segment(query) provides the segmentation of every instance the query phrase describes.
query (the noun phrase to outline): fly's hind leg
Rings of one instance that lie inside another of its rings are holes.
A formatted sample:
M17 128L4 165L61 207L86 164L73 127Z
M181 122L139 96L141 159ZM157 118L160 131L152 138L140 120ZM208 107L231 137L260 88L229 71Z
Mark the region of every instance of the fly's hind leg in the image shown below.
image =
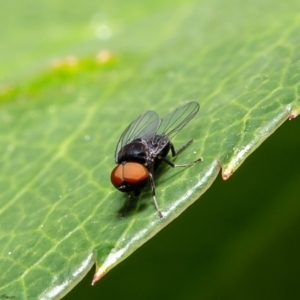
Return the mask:
M179 164L175 164L171 161L166 158L162 157L159 158L169 165L174 168L177 167L187 167L193 165L198 162L203 161L202 157L199 158L189 163ZM171 152L173 157L177 156L180 153L186 148L193 142L193 139L192 139L178 149L176 151L173 144L171 144Z

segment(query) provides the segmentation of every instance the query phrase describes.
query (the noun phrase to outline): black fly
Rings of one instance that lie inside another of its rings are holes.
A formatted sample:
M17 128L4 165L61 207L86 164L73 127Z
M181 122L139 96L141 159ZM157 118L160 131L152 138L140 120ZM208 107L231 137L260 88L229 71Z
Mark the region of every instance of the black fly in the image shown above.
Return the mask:
M149 182L151 186L153 199L155 206L160 218L163 217L156 200L154 179L152 175L163 161L172 167L185 167L190 166L202 160L201 158L191 162L183 164L175 164L166 158L170 150L173 158L184 150L194 140L190 140L176 151L170 139L175 136L197 113L200 105L196 102L189 102L173 111L164 118L160 118L156 112L150 110L144 113L131 123L125 130L121 136L117 145L115 153L115 160L118 165L113 170L111 174L111 182L119 191L126 192L130 198L139 195Z

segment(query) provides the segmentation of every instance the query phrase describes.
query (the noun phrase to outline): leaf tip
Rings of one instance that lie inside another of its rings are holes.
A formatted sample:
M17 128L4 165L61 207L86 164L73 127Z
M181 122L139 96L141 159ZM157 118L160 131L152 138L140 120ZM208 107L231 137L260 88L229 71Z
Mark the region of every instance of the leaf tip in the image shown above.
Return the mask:
M92 286L98 281L106 274L106 270L102 267L98 268L100 269L97 269L95 273L91 284Z
M300 111L294 110L292 110L289 117L289 120L292 120L298 116L299 112Z
M222 176L223 180L227 180L233 173L234 172L234 168L230 167L227 167L223 169Z
M233 169L231 168L227 168L223 171L222 176L223 180L227 180L233 173Z

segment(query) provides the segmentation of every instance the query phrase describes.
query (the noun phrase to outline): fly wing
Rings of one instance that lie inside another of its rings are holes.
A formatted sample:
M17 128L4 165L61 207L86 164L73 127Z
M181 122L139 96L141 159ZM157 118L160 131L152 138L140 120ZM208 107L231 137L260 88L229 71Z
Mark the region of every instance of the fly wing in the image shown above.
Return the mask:
M116 163L117 161L118 154L122 147L134 140L134 139L139 138L147 139L155 135L160 123L159 115L155 112L150 110L142 114L129 125L122 134L118 142L115 152L115 159Z
M197 113L200 107L200 105L196 102L190 102L186 104L179 107L162 119L158 130L156 134L168 137L168 139L170 139L176 135Z

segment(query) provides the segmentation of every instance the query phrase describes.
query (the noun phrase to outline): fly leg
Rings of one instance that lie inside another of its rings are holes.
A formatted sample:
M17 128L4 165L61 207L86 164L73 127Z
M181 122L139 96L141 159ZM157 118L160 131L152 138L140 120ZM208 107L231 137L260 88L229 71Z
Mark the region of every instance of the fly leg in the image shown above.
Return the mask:
M203 161L202 157L199 158L189 163L179 164L175 164L171 161L164 157L160 157L158 158L162 160L165 162L169 165L174 168L177 167L187 167L193 165L198 162ZM193 142L193 139L184 144L183 146L176 150L175 149L173 144L171 144L171 152L173 157L177 156L180 153Z
M120 214L120 218L123 219L128 211L132 203L132 200L134 196L134 192L132 192L128 194L127 202L126 200L123 210L122 208L122 213Z
M191 162L182 164L175 164L171 161L165 158L161 158L161 160L162 160L172 167L172 168L179 167L186 167L191 166L198 162L203 161L202 157L199 158Z
M180 153L186 148L193 142L193 139L190 140L185 144L179 148L180 149L175 150L174 146L171 142L171 152L173 157L177 156Z
M149 171L149 175L151 187L152 193L154 204L158 213L159 217L162 218L163 218L163 216L158 206L158 204L156 198L155 189L155 185L152 173L150 172Z

